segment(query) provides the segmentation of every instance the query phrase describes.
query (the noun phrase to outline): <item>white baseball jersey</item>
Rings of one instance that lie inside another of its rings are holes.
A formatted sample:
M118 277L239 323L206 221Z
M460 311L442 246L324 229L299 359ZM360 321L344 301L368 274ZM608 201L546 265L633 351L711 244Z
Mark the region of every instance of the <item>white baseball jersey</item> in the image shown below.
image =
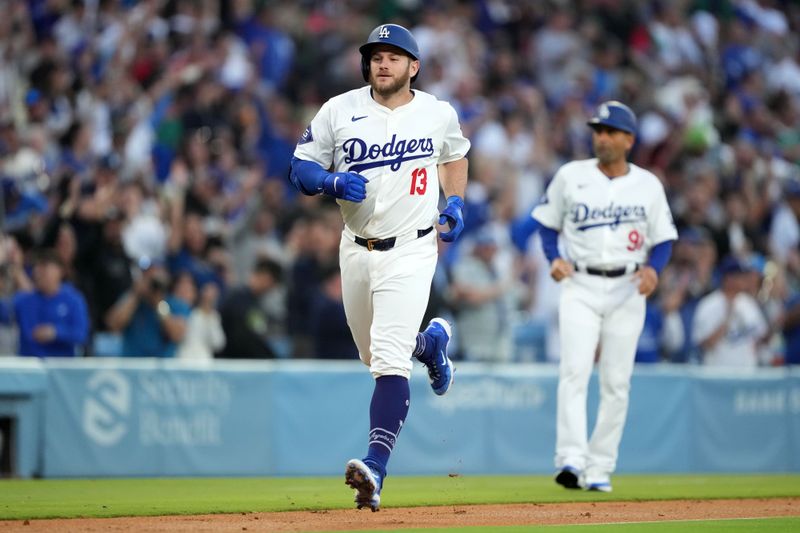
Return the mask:
M644 296L639 293L633 274L612 278L579 273L563 280L559 308L561 355L557 408L556 468L567 466L584 471L585 483L610 483L610 474L614 471L628 407L630 378L633 370L637 340L642 330L646 308ZM548 187L544 201L534 209L533 216L546 227L559 231L566 256L578 265L606 269L616 269L646 262L650 248L659 243L677 238L663 187L653 174L631 163L627 174L610 179L598 169L598 159L569 162L561 167ZM601 396L596 422L591 437L587 438L586 394L598 344L601 348L600 362Z
M567 163L561 167L548 187L543 202L534 208L533 217L545 226L560 232L567 256L571 261L593 267L616 268L633 262L641 264L646 262L649 249L656 244L678 238L662 184L655 175L629 162L628 174L610 179L599 170L597 158Z
M695 344L699 345L709 338L724 322L728 320L725 335L714 346L704 352L703 363L707 365L725 366L758 367L757 341L767 333L768 326L756 300L750 294L738 293L730 304L720 289L703 298L699 303L694 316L692 327L692 334ZM734 306L729 320L728 318L728 305Z
M437 165L464 158L471 144L462 134L456 113L450 104L422 91L414 90L414 97L409 103L392 110L372 100L369 85L332 98L322 106L299 142L294 154L296 158L317 162L324 168L339 172L356 172L367 178L366 199L360 203L338 200L346 226L355 234L367 238L385 238L432 226L438 216L439 183Z
M418 239L417 231L431 227L438 218L439 179L437 165L462 159L469 149L470 143L462 134L455 110L449 104L417 89L411 102L392 110L372 100L369 85L332 98L322 106L299 142L294 155L300 159L317 162L324 168L339 172L356 172L367 178L366 199L360 203L338 200L346 227L340 246L340 264L342 275L343 301L348 322L362 360L376 377L387 375L409 376L412 368L411 357L418 329L427 305L430 287L437 260L436 232L432 232ZM398 237L397 245L388 251L371 251L355 243L351 233L366 238Z

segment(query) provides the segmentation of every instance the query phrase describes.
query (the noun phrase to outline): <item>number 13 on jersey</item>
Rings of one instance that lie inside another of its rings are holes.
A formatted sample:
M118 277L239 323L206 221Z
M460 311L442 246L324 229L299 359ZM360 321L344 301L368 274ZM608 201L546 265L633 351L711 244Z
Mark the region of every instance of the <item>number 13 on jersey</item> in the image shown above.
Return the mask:
M424 195L427 189L427 172L425 168L417 168L413 170L411 176L411 180L410 195Z

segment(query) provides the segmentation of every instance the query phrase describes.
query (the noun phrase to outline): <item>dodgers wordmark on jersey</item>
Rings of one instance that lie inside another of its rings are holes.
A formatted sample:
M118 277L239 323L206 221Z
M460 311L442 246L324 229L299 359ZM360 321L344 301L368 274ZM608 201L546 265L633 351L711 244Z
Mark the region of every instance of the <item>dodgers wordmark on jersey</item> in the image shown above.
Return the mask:
M566 254L571 261L594 267L616 267L632 263L645 264L651 247L662 242L677 239L677 234L661 182L649 171L630 163L628 174L610 179L599 170L597 158L567 163L557 172L547 189L544 200L533 210L533 216L544 225L561 233Z
M414 97L409 103L392 110L375 102L370 94L370 87L366 86L332 98L322 106L299 142L294 154L297 158L316 162L326 169L333 167L334 172L357 172L368 179L366 200L359 203L338 200L346 226L355 234L367 238L385 238L432 226L438 217L439 183L437 165L457 160L465 156L471 144L462 134L455 110L448 104L423 91L414 90Z

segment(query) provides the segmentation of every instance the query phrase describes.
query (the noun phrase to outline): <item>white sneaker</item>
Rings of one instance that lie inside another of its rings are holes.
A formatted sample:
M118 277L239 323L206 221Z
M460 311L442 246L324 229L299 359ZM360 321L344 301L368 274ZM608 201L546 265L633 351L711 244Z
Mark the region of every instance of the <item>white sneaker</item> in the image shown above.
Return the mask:
M612 492L612 486L609 478L607 477L603 479L601 478L595 478L587 479L585 489L588 491L596 491L608 493Z

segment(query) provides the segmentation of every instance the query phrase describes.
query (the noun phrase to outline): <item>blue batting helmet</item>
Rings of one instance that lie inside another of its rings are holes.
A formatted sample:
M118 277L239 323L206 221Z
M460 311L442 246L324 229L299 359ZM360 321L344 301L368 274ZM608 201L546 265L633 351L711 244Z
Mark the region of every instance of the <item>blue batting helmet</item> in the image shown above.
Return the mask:
M623 131L635 135L637 130L637 120L635 115L629 107L618 101L612 100L601 103L597 108L593 116L587 123L591 127L598 125L603 125Z
M409 30L402 26L395 24L384 24L375 28L370 34L366 43L359 48L362 58L361 64L362 74L365 81L369 80L370 58L372 46L382 44L387 44L399 48L405 52L415 60L419 60L420 56L417 42ZM414 82L420 70L411 78L411 82Z

